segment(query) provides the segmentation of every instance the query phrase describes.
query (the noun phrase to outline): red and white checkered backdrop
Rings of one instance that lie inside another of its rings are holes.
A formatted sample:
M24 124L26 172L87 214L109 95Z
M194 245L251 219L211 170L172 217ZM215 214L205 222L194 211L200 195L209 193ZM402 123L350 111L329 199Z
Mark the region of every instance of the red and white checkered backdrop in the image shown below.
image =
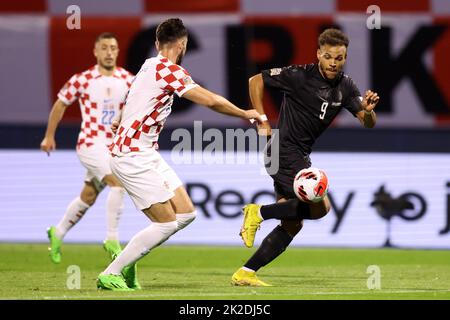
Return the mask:
M120 48L119 64L135 73L144 59L155 53L153 48L155 27L163 19L176 16L182 18L190 32L189 50L183 64L196 82L242 106L247 105L247 78L263 68L314 62L318 35L327 26L339 26L350 36L350 42L346 71L350 74L362 91L370 88L378 91L383 99L378 108L379 127L412 127L429 128L450 126L450 62L447 55L450 50L450 0L321 0L311 1L289 0L170 0L9 0L0 2L0 123L45 124L51 107L61 86L73 75L96 64L92 52L94 39L101 32L110 31L118 35ZM177 100L167 126L191 126L193 120L204 120L213 126L240 125L239 120L216 114L204 108ZM365 23L370 14L366 13L368 5L378 5L381 10L381 30L369 30ZM81 9L81 29L69 30L66 25L68 6L76 4ZM268 117L275 119L277 112L277 97L268 93L265 98ZM359 126L352 116L343 112L335 122L334 126ZM75 104L68 110L64 120L67 124L80 122L80 112Z

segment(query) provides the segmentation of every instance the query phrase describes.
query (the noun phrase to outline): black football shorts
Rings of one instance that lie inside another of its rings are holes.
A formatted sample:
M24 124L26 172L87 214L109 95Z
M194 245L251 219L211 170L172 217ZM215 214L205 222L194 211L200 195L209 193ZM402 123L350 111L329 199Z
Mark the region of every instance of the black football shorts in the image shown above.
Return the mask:
M271 159L272 154L270 142L268 143L265 152L266 160L265 162L267 171L274 181L274 189L278 196L288 199L296 199L297 197L294 192L293 187L294 178L300 170L311 167L311 161L309 155L304 153L299 150L287 150L282 148L279 153L278 162L278 170L274 170L273 161L277 159Z

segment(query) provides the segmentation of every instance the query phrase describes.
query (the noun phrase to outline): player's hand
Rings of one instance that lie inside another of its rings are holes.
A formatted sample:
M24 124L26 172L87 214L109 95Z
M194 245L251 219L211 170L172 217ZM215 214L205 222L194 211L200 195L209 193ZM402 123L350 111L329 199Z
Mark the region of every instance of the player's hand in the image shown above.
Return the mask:
M56 143L54 137L45 137L42 141L40 145L40 149L45 152L46 152L49 157L51 151L56 149Z
M119 126L120 124L121 123L117 120L113 120L111 124L111 129L114 134L116 134Z
M255 121L257 121L257 124L261 124L264 122L259 113L254 109L249 109L251 110L244 110L245 114L243 118L246 119L250 120L251 124L252 123Z
M379 101L379 97L376 92L370 91L372 90L367 90L363 99L362 104L363 109L367 112L371 112L376 106Z
M271 136L272 134L272 132L270 124L268 121L264 121L263 123L257 125L258 133L258 135L263 136Z

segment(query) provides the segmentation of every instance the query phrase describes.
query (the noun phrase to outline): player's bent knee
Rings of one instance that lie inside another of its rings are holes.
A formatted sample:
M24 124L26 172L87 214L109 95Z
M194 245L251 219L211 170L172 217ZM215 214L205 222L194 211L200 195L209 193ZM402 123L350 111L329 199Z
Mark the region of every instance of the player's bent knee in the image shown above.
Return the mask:
M182 229L194 221L197 215L197 211L195 210L191 211L193 212L186 213L176 214L178 225L177 231Z
M84 198L80 197L82 200L84 202L90 206L94 205L96 200L96 198L94 197Z
M196 215L196 210L193 204L185 203L179 204L179 203L177 204L173 204L173 206L175 210L176 213L187 213Z
M328 211L324 210L326 209L321 208L321 209L315 211L313 214L314 219L320 219L326 216L328 212Z
M80 196L80 198L82 201L90 206L92 206L95 202L97 198L97 194L94 192L82 192Z

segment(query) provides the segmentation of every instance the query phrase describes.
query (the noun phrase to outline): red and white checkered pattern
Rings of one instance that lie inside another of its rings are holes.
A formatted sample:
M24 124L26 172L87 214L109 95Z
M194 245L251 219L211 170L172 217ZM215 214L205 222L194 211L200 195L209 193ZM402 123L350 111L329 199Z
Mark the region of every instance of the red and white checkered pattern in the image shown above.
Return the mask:
M131 86L132 82L134 78L134 74L133 76L131 73L124 69L120 67L116 67L113 77L124 80L128 87L129 89Z
M186 79L189 75L184 69L177 65L172 63L167 59L162 59L160 63L157 64L156 69L156 80L159 81L165 85L164 89L169 92L176 92L180 97L184 93L186 88L185 83Z
M134 152L144 151L149 149L158 148L157 141L166 120L171 111L174 93L181 97L187 91L197 86L192 79L187 71L179 65L174 64L165 57L159 55L145 61L135 79L130 89L122 115L122 121L114 141L110 148L112 155L121 156Z
M98 70L98 66L93 67L81 73L73 75L60 91L57 96L64 104L69 105L78 99L81 110L82 118L82 122L77 144L78 148L83 145L89 147L97 143L103 143L109 146L112 142L113 134L110 127L110 123L112 119L123 107L123 101L131 85L134 76L123 68L117 67L112 77L102 76Z

